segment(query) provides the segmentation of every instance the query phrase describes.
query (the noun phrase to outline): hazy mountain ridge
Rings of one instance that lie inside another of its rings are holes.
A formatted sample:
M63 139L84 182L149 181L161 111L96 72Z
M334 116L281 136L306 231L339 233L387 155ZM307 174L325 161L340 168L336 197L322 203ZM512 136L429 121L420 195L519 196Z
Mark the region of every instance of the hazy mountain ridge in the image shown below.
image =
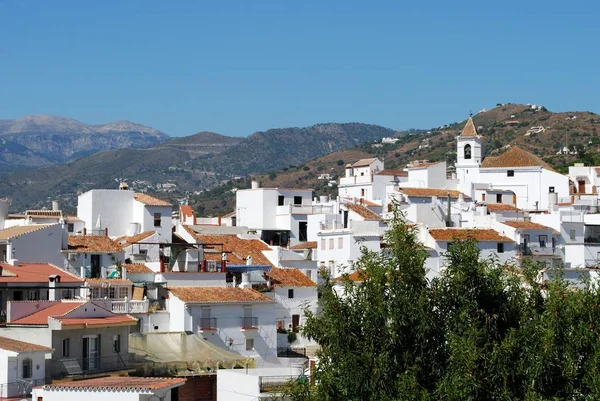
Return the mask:
M0 120L0 176L15 171L63 163L101 151L125 148L149 148L165 141L170 137L163 132L137 123L126 121L95 125L88 125L73 119L47 115L30 115L17 120Z

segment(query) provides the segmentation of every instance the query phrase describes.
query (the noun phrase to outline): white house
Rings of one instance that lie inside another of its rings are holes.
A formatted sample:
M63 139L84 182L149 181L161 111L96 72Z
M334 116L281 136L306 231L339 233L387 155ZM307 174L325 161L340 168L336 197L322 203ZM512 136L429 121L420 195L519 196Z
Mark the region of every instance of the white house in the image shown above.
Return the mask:
M52 210L26 210L24 214L9 214L4 228L7 228L15 226L39 224L65 224L68 233L71 234L81 233L84 227L84 222L76 216L65 215L61 210L54 209Z
M269 368L243 369L219 369L217 372L217 400L238 401L273 400L289 401L289 398L283 398L281 392L282 387L288 384L292 381L301 380L309 380L305 376L305 367L303 363L299 363L282 368Z
M438 255L437 271L435 268L435 263L429 265L433 267L431 274L435 275L441 272L447 262L443 254L448 251L448 246L452 241L470 239L474 239L480 251L480 258L485 259L494 258L499 264L516 263L516 242L492 229L439 228L434 229L426 229L422 231L423 242L426 247L434 250L433 255Z
M143 193L136 193L127 189L114 190L104 189L94 189L78 196L77 216L85 222L85 228L87 232L99 235L107 234L112 237L130 236L149 231L157 231L161 242L167 243L171 242L172 228L172 204Z
M118 244L107 236L99 235L68 236L68 246L61 251L64 257L63 262L65 269L84 278L99 278L116 277L119 275L117 267L124 262L124 251Z
M529 260L533 262L537 262L542 263L544 267L555 267L561 264L561 257L558 246L560 242L560 233L550 227L526 220L506 220L496 225L495 229L510 238L518 244L517 255L520 261Z
M7 263L0 263L0 317L5 320L7 311L7 303L10 301L26 301L71 299L80 295L80 288L84 285L84 281L80 278L54 265L45 263L20 263L13 260L13 264Z
M312 196L312 189L268 188L260 188L257 182L253 182L252 188L236 191L236 225L246 227L259 233L261 239L270 245L294 245L308 240L307 218L311 214L334 213L334 204L325 197L313 203Z
M63 265L64 261L61 250L66 248L68 235L63 225L59 224L38 224L34 225L14 226L0 230L0 261L6 262L13 259L29 262L51 263L59 266Z
M297 340L290 346L299 346L312 345L312 343L300 335L300 326L304 323L306 307L314 313L318 313L318 297L316 284L304 274L295 268L273 268L264 274L272 288L272 292L266 294L272 296L276 303L276 319L278 332L290 330L297 334ZM284 344L279 344L278 349L287 346L287 338Z
M361 256L363 247L370 251L378 252L380 248L380 238L386 229L379 215L363 205L357 204L345 204L341 215L337 215L336 219L320 222L320 229L317 234L317 255L320 267L324 267L328 269L332 277L337 277L342 274L344 269L351 269L355 261Z
M41 385L45 384L45 359L47 354L52 354L53 350L52 348L4 337L0 337L0 382L0 398L24 398L31 393L32 386Z
M169 287L168 309L170 313L170 331L187 331L202 335L208 341L224 349L264 362L275 361L277 357L276 322L276 315L275 302L267 296L250 288L230 287Z
M362 159L352 164L348 164L345 169L345 177L340 177L338 187L338 193L340 197L350 199L354 202L354 199L363 199L381 204L385 191L385 185L390 179L390 175L384 175L378 176L379 172L384 171L384 163L375 157L368 159Z
M33 399L47 401L103 401L107 400L116 401L170 401L179 399L179 388L185 384L186 378L128 377L111 376L84 380L70 381L53 384L44 385L33 390Z
M55 349L51 359L46 360L46 371L48 375L57 378L69 374L94 373L127 369L129 327L137 324L136 318L123 314L115 314L93 302L77 300L41 301L12 301L8 303L6 327L2 329L3 336L29 342Z
M585 166L584 163L575 163L574 165L569 167L568 177L573 183L573 193L580 195L585 194L590 194L597 195L598 191L597 189L600 184L600 168L591 166Z
M126 262L137 264L144 264L146 265L155 271L160 271L160 256L161 252L160 237L159 233L155 231L148 231L132 236L124 236L116 238L115 241L124 251L124 258Z

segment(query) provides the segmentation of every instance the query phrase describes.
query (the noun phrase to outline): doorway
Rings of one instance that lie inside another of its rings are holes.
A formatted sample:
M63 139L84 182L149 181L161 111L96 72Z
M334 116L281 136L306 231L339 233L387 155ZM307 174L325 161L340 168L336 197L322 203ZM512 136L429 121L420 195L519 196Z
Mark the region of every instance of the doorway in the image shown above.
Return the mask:
M100 263L100 255L96 254L92 255L90 255L91 265L91 278L100 278L101 274Z
M83 337L83 370L95 370L100 368L100 335L92 335Z
M585 193L585 180L578 180L578 193L581 194Z

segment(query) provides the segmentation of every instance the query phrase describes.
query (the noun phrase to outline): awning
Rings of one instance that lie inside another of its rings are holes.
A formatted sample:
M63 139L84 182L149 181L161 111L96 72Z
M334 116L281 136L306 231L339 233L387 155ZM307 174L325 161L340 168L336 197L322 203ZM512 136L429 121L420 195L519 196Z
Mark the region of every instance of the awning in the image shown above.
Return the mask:
M265 271L269 271L271 270L271 266L267 265L244 265L226 264L226 270L229 272L241 272L241 273L253 271L260 271L258 270Z
M129 334L129 341L130 365L139 373L145 376L175 375L180 376L214 373L220 368L234 368L255 367L255 359L245 357L214 345L200 336L183 332L166 332L164 333L149 333L145 334L137 333Z

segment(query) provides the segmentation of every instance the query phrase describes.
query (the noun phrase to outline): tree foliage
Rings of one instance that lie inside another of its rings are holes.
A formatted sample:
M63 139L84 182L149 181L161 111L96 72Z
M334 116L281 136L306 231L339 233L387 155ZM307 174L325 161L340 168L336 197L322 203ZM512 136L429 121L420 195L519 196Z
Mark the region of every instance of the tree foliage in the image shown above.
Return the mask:
M321 346L312 384L304 382L291 385L286 394L292 399L301 401L324 400L446 400L450 401L479 400L600 400L600 378L598 364L600 360L600 297L595 286L589 283L583 289L573 290L559 277L548 283L541 284L536 280L537 266L520 269L498 265L491 260L481 260L478 248L473 241L454 241L445 256L447 264L442 276L428 281L424 264L427 254L417 239L415 228L407 224L401 215L396 215L385 241L389 246L383 253L365 252L356 265L363 281L357 285L345 276L342 282L343 291L339 291L339 284L324 276L324 282L320 287L320 314L308 314L303 334L317 341Z

